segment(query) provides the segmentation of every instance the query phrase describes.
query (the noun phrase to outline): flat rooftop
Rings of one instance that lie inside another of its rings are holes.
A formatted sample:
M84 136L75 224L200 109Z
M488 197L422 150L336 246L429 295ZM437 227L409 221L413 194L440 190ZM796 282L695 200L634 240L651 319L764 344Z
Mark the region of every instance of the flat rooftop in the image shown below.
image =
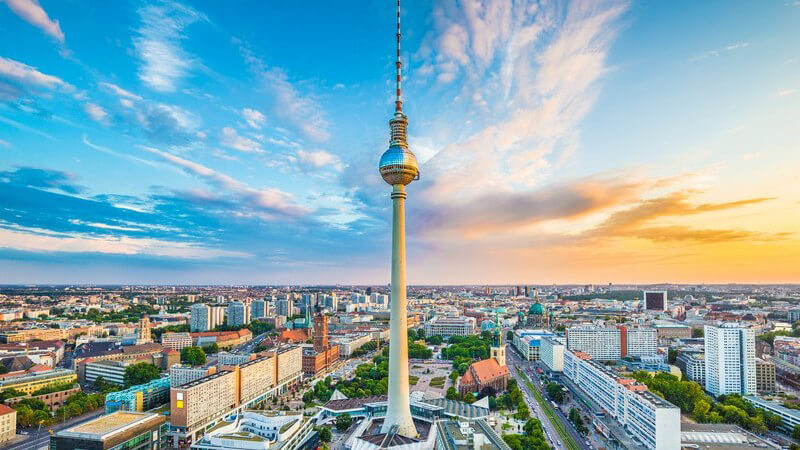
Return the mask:
M147 413L116 411L116 412L98 417L98 418L58 432L56 436L67 437L75 437L92 440L103 440L113 435L135 427L148 425L148 422L164 422L165 418L157 414Z

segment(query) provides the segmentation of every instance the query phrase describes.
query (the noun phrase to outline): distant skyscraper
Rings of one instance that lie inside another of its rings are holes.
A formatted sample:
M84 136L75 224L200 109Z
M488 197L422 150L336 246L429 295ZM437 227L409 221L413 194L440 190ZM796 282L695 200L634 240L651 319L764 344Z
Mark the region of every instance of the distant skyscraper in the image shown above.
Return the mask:
M191 306L190 313L190 330L194 332L209 331L211 328L210 322L211 314L211 309L208 305L201 303L196 303Z
M254 299L251 303L251 318L256 319L263 318L267 316L267 303L262 299Z
M667 308L667 291L643 291L643 297L646 310L655 311L665 311Z
M294 301L289 299L284 298L277 301L276 308L276 314L288 317L294 316Z
M756 379L755 334L753 329L743 327L736 323L726 323L718 326L705 325L704 330L706 385L706 390L715 396L733 393L747 395L755 395L757 390Z
M387 412L381 429L381 433L390 433L396 430L399 435L415 438L417 434L410 410L406 288L405 202L406 196L405 187L420 176L417 160L407 143L407 132L408 120L402 109L401 83L400 32L400 4L398 0L397 21L396 97L394 116L389 121L391 135L389 147L380 158L379 170L382 177L392 188L391 198L393 206L391 283L390 345Z
M227 325L232 326L238 326L247 325L250 321L249 307L238 300L229 304L227 310Z

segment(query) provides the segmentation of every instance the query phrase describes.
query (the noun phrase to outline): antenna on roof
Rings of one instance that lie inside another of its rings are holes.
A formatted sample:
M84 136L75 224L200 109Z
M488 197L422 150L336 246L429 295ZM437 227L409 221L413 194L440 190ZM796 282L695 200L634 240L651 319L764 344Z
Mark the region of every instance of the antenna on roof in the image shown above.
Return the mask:
M402 65L401 56L401 30L400 17L401 13L400 4L400 0L397 0L397 30L396 34L397 44L396 76L396 112L402 113L402 105L401 82L402 75L401 74Z

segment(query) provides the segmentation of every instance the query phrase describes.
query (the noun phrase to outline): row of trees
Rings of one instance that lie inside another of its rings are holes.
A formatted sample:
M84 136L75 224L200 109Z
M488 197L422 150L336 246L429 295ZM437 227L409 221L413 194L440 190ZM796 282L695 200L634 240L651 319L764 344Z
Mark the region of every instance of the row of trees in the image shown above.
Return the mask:
M584 435L588 434L589 430L584 423L582 418L578 409L573 407L574 408L570 408L568 415L569 420L575 425L576 430L580 433Z
M181 359L182 363L192 365L194 366L206 364L206 353L201 347L197 346L192 346L188 347L181 348Z
M141 362L136 364L130 365L125 369L124 378L125 388L141 384L145 384L160 377L161 373L160 369L152 364L145 362Z
M483 333L480 335L473 335L465 337L459 336L452 336L449 340L450 346L442 349L441 354L444 359L453 361L453 369L462 375L466 372L472 362L489 358L490 353L491 341L491 335L487 333Z
M490 409L495 408L499 410L505 409L512 410L517 410L513 417L519 420L527 420L530 416L530 411L519 388L515 379L512 378L508 380L506 393L499 395L493 403L490 396Z
M559 404L563 403L564 397L563 387L560 384L551 382L546 385L545 388L547 394L549 398Z
M40 426L45 427L49 426L56 422L60 422L96 409L104 405L104 394L87 394L83 392L79 392L67 398L64 404L51 414L46 405L42 400L31 398L27 398L22 400L13 407L17 412L17 423L23 427L36 427Z
M754 406L739 395L729 395L717 397L717 402L704 393L702 387L697 383L689 381L682 381L676 376L662 372L655 375L642 371L633 372L633 377L638 381L647 385L649 390L679 407L683 413L689 414L697 421L703 423L727 423L736 424L746 429L759 433L778 428L782 422L780 416Z

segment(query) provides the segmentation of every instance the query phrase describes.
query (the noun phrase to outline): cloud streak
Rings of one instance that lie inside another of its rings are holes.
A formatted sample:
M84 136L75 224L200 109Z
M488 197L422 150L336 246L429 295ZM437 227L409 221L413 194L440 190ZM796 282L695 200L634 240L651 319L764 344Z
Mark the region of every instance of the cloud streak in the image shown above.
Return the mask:
M37 0L3 0L13 12L29 23L39 28L44 32L58 41L63 44L66 39L62 31L58 20L52 20L40 5Z
M57 89L67 92L73 92L76 87L55 76L46 74L41 72L36 68L15 60L0 57L0 76L20 83L28 86L32 86L50 89L52 90Z

